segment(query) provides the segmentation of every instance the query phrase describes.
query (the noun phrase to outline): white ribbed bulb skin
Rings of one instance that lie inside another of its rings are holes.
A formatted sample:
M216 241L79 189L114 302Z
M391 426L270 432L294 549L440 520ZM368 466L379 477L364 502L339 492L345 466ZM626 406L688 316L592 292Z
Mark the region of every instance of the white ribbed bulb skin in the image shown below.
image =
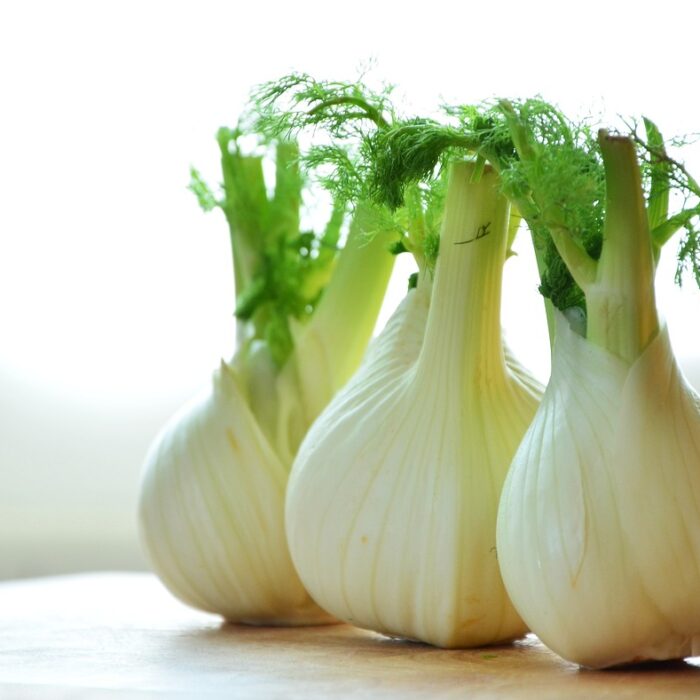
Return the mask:
M409 294L355 376L321 414L303 440L291 472L286 501L286 524L291 556L307 591L330 614L364 628L445 647L467 647L498 643L521 636L526 628L509 601L499 574L495 545L496 515L501 486L515 450L535 412L541 391L524 371L512 371L505 359L499 321L502 272L505 257L508 210L490 170L473 183L473 165L459 164L452 168L435 277L428 300L424 274L417 290Z
M602 667L650 659L677 658L700 653L700 400L677 368L665 327L631 366L571 331L563 316L559 317L554 353L552 376L539 410L516 455L503 490L498 519L498 552L504 581L515 606L529 627L554 651L569 660L588 667Z
M290 478L287 500L287 530L293 560L307 589L321 606L340 619L393 636L416 639L444 647L481 646L520 637L527 630L510 603L501 582L495 548L495 521L500 489L511 458L536 409L537 396L513 377L507 389L489 397L486 385L478 403L461 401L459 393L436 389L433 383L416 382L414 361L420 351L421 337L404 333L404 355L381 363L367 362L318 419L303 442ZM435 375L432 380L442 388L449 386L450 377ZM376 381L368 386L367 377L375 375Z
M170 591L181 600L197 608L219 614L230 621L254 624L315 624L332 620L312 602L295 572L287 548L283 519L285 490L288 472L253 417L233 371L223 362L221 368L214 373L212 386L173 417L161 432L147 456L139 509L142 538L153 568Z

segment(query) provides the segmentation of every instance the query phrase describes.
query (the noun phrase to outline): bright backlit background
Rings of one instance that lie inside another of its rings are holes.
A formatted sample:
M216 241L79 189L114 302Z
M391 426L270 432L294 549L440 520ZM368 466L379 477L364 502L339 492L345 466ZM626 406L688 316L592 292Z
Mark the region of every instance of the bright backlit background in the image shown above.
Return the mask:
M296 68L327 78L352 78L370 58L376 61L375 77L398 84L409 108L431 111L439 101L474 101L495 95L526 96L539 93L574 113L650 114L668 135L700 131L700 108L696 85L698 8L695 2L510 3L408 2L173 2L98 2L3 2L0 6L0 578L95 568L145 567L139 548L134 514L141 463L151 437L170 414L207 379L221 357L232 352L232 282L226 229L222 217L202 214L186 187L191 162L217 182L216 127L234 122L251 86ZM510 262L503 323L522 359L544 377L548 366L546 342L529 252L523 240L521 256ZM680 360L696 386L700 386L698 348L700 296L690 283L682 292L672 286L673 250L667 250L661 269L659 295ZM392 286L383 319L395 304L406 283L404 268ZM688 163L697 175L700 165L696 148Z

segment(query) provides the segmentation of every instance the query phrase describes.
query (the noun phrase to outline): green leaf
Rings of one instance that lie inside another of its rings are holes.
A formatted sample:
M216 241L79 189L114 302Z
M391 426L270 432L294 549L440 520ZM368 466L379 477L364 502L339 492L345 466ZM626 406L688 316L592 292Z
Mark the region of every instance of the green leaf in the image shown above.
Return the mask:
M408 250L405 245L403 239L398 239L400 240L395 241L390 245L389 250L390 253L395 256L403 253L408 252Z
M690 221L686 226L686 233L681 242L678 254L678 260L675 278L676 283L680 285L685 272L688 271L692 274L698 287L700 287L700 231Z
M231 130L223 128L218 131L223 177L224 200L222 206L229 222L233 236L243 236L250 247L259 251L263 249L269 218L269 207L262 165L262 156L245 156L240 153L235 140L231 140Z
M235 317L241 320L250 320L259 306L267 297L267 285L264 276L257 276L245 287L236 300Z
M333 203L333 208L321 239L321 245L323 249L330 250L336 250L339 242L343 223L344 223L347 210L347 204L343 199L336 198Z
M694 218L700 216L700 206L694 208L683 210L672 216L657 225L651 232L652 239L659 248L666 243L679 230L688 226Z
M199 205L204 212L208 212L220 205L211 189L203 179L199 171L192 167L190 169L190 182L187 188L194 193L197 198Z
M516 237L522 221L522 217L516 207L511 206L511 208L508 226L507 241L507 251L506 256L509 257L516 254L512 249L512 245Z
M274 225L274 230L267 235L278 236L283 239L289 240L298 234L300 210L304 180L301 174L299 164L299 148L295 142L279 142L276 148L276 178L274 195L270 207L270 223Z
M268 322L265 327L265 339L274 362L279 368L283 365L293 350L293 340L290 329L288 320L286 315L282 313L274 313Z
M484 171L486 164L486 160L481 154L477 154L475 165L474 169L471 176L471 182L476 183L480 181Z
M652 231L661 225L668 217L670 187L670 166L667 159L663 138L657 126L649 119L644 116L643 120L646 132L647 144L650 154L650 174L651 184L647 207L649 224ZM659 247L665 242L659 242Z
M345 138L354 134L363 122L369 122L380 128L386 127L393 116L389 99L393 86L385 86L378 92L372 91L361 81L319 81L304 73L293 73L276 80L262 84L253 91L253 119L256 130L269 134L276 138L296 137L302 129L320 126L335 138Z

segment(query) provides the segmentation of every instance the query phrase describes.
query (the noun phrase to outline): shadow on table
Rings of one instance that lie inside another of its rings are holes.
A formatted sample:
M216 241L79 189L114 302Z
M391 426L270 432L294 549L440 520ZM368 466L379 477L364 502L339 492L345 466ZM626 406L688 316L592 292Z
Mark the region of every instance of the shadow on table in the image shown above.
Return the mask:
M700 681L700 658L692 661L676 660L621 666L600 671L585 669L565 661L550 651L532 633L512 644L474 649L442 649L420 642L389 637L343 624L302 627L273 628L223 623L216 627L196 630L179 637L179 643L201 645L234 650L257 649L256 653L272 654L278 662L281 657L288 656L289 660L326 658L341 662L347 668L356 665L364 671L368 664L392 667L398 665L450 674L461 674L470 669L485 673L498 672L516 667L533 676L551 677L552 673L579 678L581 682L595 684L599 681L616 686L630 679L669 677Z

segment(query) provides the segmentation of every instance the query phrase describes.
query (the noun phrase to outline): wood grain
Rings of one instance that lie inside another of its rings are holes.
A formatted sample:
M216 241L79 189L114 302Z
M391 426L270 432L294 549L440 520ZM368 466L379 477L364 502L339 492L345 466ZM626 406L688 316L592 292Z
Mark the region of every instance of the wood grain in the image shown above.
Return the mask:
M700 659L603 672L583 671L557 658L532 637L511 646L467 651L447 651L390 639L344 625L307 628L272 629L222 625L217 618L188 609L172 598L153 576L145 574L98 574L0 583L0 698L43 700L58 698L283 698L531 698L700 698Z

